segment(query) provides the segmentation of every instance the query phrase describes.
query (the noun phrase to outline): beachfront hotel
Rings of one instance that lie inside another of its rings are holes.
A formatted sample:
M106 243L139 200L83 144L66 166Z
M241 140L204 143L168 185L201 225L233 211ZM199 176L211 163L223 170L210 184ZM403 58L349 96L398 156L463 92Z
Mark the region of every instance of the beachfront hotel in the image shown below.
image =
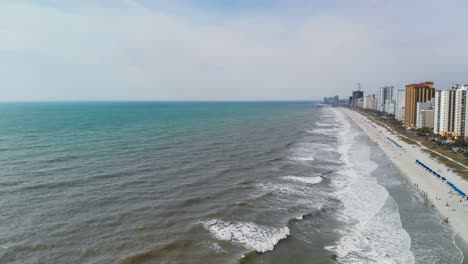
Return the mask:
M459 86L455 93L455 115L454 122L455 120L454 129L454 136L461 136L468 137L467 132L468 134L468 117L467 113L468 107L468 93L467 86Z
M408 128L416 127L417 119L417 102L426 102L434 98L435 91L433 82L422 82L424 83L406 85L405 102L405 126Z
M454 113L455 89L451 88L453 89L447 90L438 90L435 94L435 105L434 124L435 122L434 131L435 134L439 134L444 136L449 134L453 132L454 128Z
M434 129L434 97L430 100L425 102L417 102L417 114L416 127L419 128L423 128L425 127Z
M387 113L395 115L395 90L394 86L385 86L380 88L379 99L379 107L378 111Z
M364 109L377 110L377 99L375 94L369 94L371 95L364 96L364 100L363 107Z
M395 118L403 122L405 121L405 90L398 90L396 94L397 96L396 103Z
M468 92L466 86L456 85L450 89L437 91L435 95L434 114L434 133L446 136L458 137L461 136L467 137L468 125L468 118L467 114L468 104Z
M353 107L354 106L358 107L358 102L359 104L358 100L362 98L363 98L363 91L359 90L357 91L353 91L352 96L352 100L351 98L352 102L351 101ZM361 103L361 107L362 109L362 105Z

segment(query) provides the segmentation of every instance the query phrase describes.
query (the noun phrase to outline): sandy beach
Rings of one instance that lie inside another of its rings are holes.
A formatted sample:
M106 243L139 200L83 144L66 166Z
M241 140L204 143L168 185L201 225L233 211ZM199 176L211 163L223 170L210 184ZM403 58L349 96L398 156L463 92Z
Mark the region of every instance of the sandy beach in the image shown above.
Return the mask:
M416 160L420 161L433 170L437 172L460 189L466 193L468 190L468 182L463 179L458 175L454 173L446 166L439 162L423 151L419 145L412 145L401 140L391 131L371 121L363 115L357 112L346 109L342 110L356 122L361 129L382 149L410 184L421 193L421 194L427 201L428 206L432 206L436 209L440 216L442 221L448 217L448 224L456 233L460 239L464 240L464 244L468 245L468 200L464 199L447 184L430 173L417 164ZM388 138L394 140L401 148L389 140Z

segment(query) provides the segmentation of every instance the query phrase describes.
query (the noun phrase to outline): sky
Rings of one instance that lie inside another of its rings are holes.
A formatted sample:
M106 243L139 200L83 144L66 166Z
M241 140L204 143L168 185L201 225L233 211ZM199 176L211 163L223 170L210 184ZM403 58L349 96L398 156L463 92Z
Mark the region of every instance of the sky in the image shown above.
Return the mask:
M347 98L360 82L365 93L375 93L380 86L393 85L402 90L407 83L434 81L437 89L444 89L456 83L468 83L468 1L464 0L281 0L101 0L34 0L0 0L0 101L39 101L180 100L314 100L334 95Z

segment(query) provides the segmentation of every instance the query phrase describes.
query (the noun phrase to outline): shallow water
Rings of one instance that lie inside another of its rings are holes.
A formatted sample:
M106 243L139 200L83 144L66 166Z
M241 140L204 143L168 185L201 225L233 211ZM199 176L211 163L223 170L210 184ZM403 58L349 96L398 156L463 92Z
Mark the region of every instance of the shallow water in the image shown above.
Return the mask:
M309 103L55 103L51 104L0 104L0 168L0 263L225 263L333 263L389 263L461 263L461 254L453 243L453 233L442 225L436 214L426 206L423 199L405 183L379 149L369 141L357 127L337 109L317 107Z

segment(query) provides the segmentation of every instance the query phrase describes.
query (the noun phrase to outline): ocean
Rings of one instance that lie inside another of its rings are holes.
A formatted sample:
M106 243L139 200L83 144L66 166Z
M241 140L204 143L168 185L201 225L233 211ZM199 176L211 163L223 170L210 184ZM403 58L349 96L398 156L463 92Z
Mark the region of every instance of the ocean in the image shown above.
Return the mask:
M323 107L307 102L192 102L98 102L78 103L0 103L0 263L331 263L462 263L462 253L454 241L454 235L414 189L408 185L378 147L338 108Z

